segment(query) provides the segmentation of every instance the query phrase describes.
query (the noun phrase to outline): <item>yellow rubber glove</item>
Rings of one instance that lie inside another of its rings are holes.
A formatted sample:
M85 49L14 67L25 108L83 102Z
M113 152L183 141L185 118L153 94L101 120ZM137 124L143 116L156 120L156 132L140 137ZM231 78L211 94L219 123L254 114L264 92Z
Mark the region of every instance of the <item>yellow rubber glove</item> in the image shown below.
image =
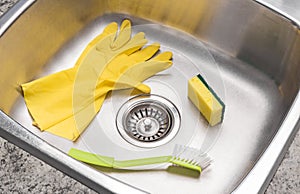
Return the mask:
M127 20L123 20L119 33L117 37L118 25L114 22L106 26L102 33L89 43L77 61L74 67L70 69L50 75L32 82L21 85L27 106L34 120L34 124L39 127L42 131L48 128L73 114L72 101L73 103L73 90L75 79L82 84L85 84L86 80L91 76L90 71L99 72L99 75L94 75L98 77L103 70L105 65L116 56L123 53L131 53L141 48L147 41L144 37L144 33L138 33L131 39L131 23ZM85 94L90 94L96 87L90 87L88 92L84 91L78 94L86 99L91 99ZM138 89L148 93L150 89L146 86L140 85ZM87 72L83 74L81 73L77 75L79 68L81 72ZM86 87L90 86L88 83ZM87 101L86 104L91 103Z
M134 53L132 60L127 59L125 53L129 54L140 48L145 43L142 32L129 41L130 35L128 37L128 23L123 23L121 27L119 36L113 42L112 36L107 38L114 44L109 45L107 39L101 35L95 38L86 48L77 62L75 67L22 85L25 100L28 108L34 119L35 124L42 130L45 130L71 140L76 140L100 109L106 94L110 90L121 88L136 87L142 91L147 92L151 92L148 87L134 80L125 79L123 84L119 79L117 88L115 85L116 77L107 77L105 81L95 82L101 72L105 68L90 60L90 53L96 49L101 50L105 57L116 55L116 49L123 49L124 54L120 56L118 62L114 62L108 63L113 67L119 64L125 64L121 67L126 67L126 64L131 64L145 60L151 57L159 48L159 46L152 46L152 50L151 54L146 52L150 48ZM114 22L106 27L103 34L109 35L116 30ZM103 50L104 47L101 42L114 49ZM124 44L126 47L126 42L131 44L124 49ZM148 57L143 56L146 54ZM94 107L94 101L96 102Z
M148 47L131 55L123 54L115 58L112 62L108 64L99 79L95 77L93 81L91 74L85 71L81 72L90 78L87 81L88 85L96 85L92 82L97 82L95 92L89 94L90 98L84 100L91 102L85 106L78 98L77 92L81 93L86 87L82 88L83 84L79 82L79 85L74 84L74 77L70 70L63 71L34 81L24 85L23 88L26 93L25 99L28 107L31 103L31 108L38 116L35 120L39 124L43 124L47 126L44 130L65 138L75 141L92 120L101 107L107 92L114 89L122 89L135 87L144 92L150 92L149 88L139 83L157 73L170 67L172 63L170 60L172 55L169 51L158 55L152 59L145 61L156 53L159 48L159 44L155 44ZM35 94L48 94L44 96ZM39 128L43 129L38 125ZM71 85L74 87L69 87Z
M131 55L128 56L124 54L117 57L112 62L108 64L104 71L98 80L89 79L91 85L95 85L95 82L97 82L94 96L90 99L91 103L86 106L82 105L80 96L76 95L77 91L80 92L84 89L79 85L74 85L73 106L74 114L68 118L52 126L46 130L59 136L75 141L88 125L100 109L105 99L107 92L115 89L138 88L137 86L141 85L140 81L143 81L159 72L168 68L173 64L170 60L172 56L172 53L168 52L163 53L147 61L141 62L148 59L158 50L159 46L156 44L148 47ZM150 92L146 86L145 87L144 92Z
M148 41L143 37L145 36L143 32L137 33L131 40L131 24L129 20L124 20L121 25L119 34L117 35L118 28L117 23L113 22L107 25L101 34L92 40L86 47L77 61L75 66L85 65L92 61L94 63L95 58L100 58L97 62L99 68L99 64L105 65L110 59L119 54L125 52L128 54L132 53L143 47ZM101 61L106 60L106 63Z

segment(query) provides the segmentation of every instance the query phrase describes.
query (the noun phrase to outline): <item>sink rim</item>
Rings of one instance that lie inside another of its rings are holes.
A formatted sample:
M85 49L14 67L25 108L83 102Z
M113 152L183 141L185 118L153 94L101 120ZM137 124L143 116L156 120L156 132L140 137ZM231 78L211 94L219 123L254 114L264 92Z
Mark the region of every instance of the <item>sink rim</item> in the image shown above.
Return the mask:
M271 168L265 169L263 173L269 175L274 165L280 164L278 163L279 159L283 153L289 139L292 138L299 124L300 106L300 91L297 95L284 121L273 140L261 158L246 178L237 189L236 192L244 191L239 189L247 188L248 193L250 188L256 189L261 183L261 181L265 181L268 177L264 180L265 175L256 172L261 172L261 167L264 166L267 155L272 156L272 163L268 158L268 163L273 165L267 165ZM19 125L4 113L1 110L0 115L0 127L4 132L0 131L1 136L16 144L43 159L48 161L49 156L53 160L50 164L58 168L57 164L63 165L62 160L58 157L54 157L54 154L65 157L62 152L53 147L28 131L20 125ZM91 172L91 177L85 177L88 178L94 178L98 177L100 181L96 181L99 183L92 183L104 186L113 192L116 188L119 190L115 192L123 192L127 191L131 193L135 191L139 193L143 191L123 183L116 187L116 184L121 182L112 178L108 179L108 176L91 169L86 165L81 164L75 160L69 160L70 164L77 164L72 166L78 168L77 165L80 166L79 173L87 171ZM286 15L290 20L299 25L299 21ZM59 167L60 170L67 172L66 170ZM255 177L259 175L260 181ZM80 179L78 180L82 181L82 177L77 179ZM276 144L279 140L280 144ZM100 180L102 179L106 179L106 181ZM51 154L48 150L47 149L51 150ZM251 187L246 185L251 184ZM73 176L76 178L77 174ZM76 171L75 168L71 169ZM21 137L23 133L24 137ZM284 138L287 141L283 141ZM97 174L103 174L100 176ZM254 183L257 186L253 186ZM69 172L68 174L73 174Z

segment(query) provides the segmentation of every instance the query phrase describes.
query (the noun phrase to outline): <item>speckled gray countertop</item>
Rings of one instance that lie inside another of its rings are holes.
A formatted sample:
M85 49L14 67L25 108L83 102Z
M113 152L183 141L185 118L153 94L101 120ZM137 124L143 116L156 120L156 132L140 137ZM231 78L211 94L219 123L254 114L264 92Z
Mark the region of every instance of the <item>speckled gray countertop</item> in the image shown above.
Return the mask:
M94 193L93 191L71 178L67 176L19 148L1 138L0 139L0 193ZM291 194L300 194L300 131L299 131L288 150L282 162L265 193L268 194L280 194L284 193ZM16 2L18 0L0 0L0 16Z

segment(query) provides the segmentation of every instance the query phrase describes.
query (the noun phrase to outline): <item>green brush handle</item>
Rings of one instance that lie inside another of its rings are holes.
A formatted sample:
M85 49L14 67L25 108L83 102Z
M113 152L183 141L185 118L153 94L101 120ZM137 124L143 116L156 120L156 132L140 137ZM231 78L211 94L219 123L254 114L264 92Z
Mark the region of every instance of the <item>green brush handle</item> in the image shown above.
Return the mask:
M138 166L143 166L147 165L163 163L167 163L171 161L172 160L172 156L164 156L147 158L119 161L113 159L115 158L111 157L103 156L87 152L73 148L71 148L68 154L69 155L74 158L83 162L95 165L106 167L115 168L119 168L119 169Z
M69 151L68 155L69 155L74 158L83 162L90 164L106 167L111 167L112 169L114 162L114 158L112 157L103 156L87 152L83 151L73 148L72 147Z
M154 164L164 163L168 163L171 159L173 157L169 156L159 156L161 157L156 157L146 158L130 160L119 161L115 161L113 167L116 168L125 168L138 166L142 166Z

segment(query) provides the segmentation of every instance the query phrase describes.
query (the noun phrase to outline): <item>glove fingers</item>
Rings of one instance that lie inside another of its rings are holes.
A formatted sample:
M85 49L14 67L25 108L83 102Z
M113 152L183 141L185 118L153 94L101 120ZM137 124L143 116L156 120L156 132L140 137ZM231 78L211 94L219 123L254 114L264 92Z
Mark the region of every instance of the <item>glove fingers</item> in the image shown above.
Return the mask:
M123 73L128 77L133 77L137 80L139 81L143 81L154 75L159 72L164 70L168 68L172 65L172 61L169 60L172 58L172 52L167 51L159 54L153 58L145 62L136 63L130 67L125 70L123 70Z
M109 35L96 45L96 50L105 55L107 60L108 60L120 54L124 53L128 55L142 48L147 42L145 38L145 34L142 32L137 33L134 37L130 39L131 33L131 24L129 20L124 20L121 27L119 36L115 38L114 35L116 34Z
M139 82L138 84L133 87L140 91L144 93L150 93L151 92L151 88L147 85Z
M117 37L118 26L117 23L113 22L114 23L109 24L104 30L102 34L105 36L99 41L95 43L96 49L97 50L104 53L110 50L118 50L118 47L114 46L114 43ZM94 45L93 46L94 48Z
M137 51L143 47L147 42L147 39L145 39L145 34L142 32L140 32L136 34L122 49L120 49L119 53L123 53L127 55L129 55Z
M79 66L87 55L92 48L99 43L99 41L103 40L107 37L110 36L112 40L113 39L115 38L118 28L118 26L116 22L111 22L113 23L108 24L104 29L102 33L92 40L86 47L76 62L75 66Z
M106 48L105 46L109 43L112 43L115 39L117 35L118 28L118 24L114 22L111 23L107 26L105 28L100 36L103 35L103 37L100 41L100 39L96 42L95 40L95 45L100 51L103 46L104 46L104 48ZM93 44L92 46L94 46Z
M135 80L137 80L141 82L156 74L157 73L162 71L168 68L172 65L172 61L156 61L151 60L141 63L139 63L128 69L123 73L128 77L134 77Z
M160 44L158 43L153 43L152 45L148 46L145 48L132 54L129 56L130 58L131 59L136 62L136 63L145 61L149 59L156 53L157 53L160 47Z
M100 51L103 46L106 48L108 44L113 42L115 39L117 34L118 28L118 27L117 23L113 22L109 24L108 24L100 35L96 38L88 45L88 47L92 47L96 46L98 49L98 46Z
M118 24L115 22L111 22L113 23L108 24L104 29L100 36L103 35L103 37L110 35L112 35L116 36L116 34L118 30ZM94 39L94 40L98 38L99 36ZM99 39L98 40L99 42Z
M135 52L132 54L128 56L129 55L123 54L119 55L112 60L106 67L106 71L109 73L110 72L114 72L116 74L121 74L129 68L134 65L145 61L152 57L159 49L160 48L160 44L158 43L153 43L152 45L148 46L147 47ZM102 76L107 77L108 74L102 74ZM114 75L111 73L109 74L111 75Z
M95 45L101 40L107 36L115 35L114 36L115 38L118 28L118 26L116 22L111 22L113 23L108 24L104 29L102 33L96 37L88 44L83 53L85 53L85 50L86 50L94 46Z
M111 22L113 23L108 24L104 29L102 33L96 37L90 42L86 48L92 47L93 46L97 43L104 38L109 35L113 35L113 33L115 37L118 29L118 26L116 22Z
M131 36L131 22L128 20L124 20L121 25L119 34L118 35L115 40L112 44L112 46L111 44L112 49L117 49L123 46L130 40Z
M116 79L107 80L103 80L102 83L101 83L97 85L96 98L103 95L100 90L102 90L103 86L110 88L110 90L115 90L126 89L135 88L144 93L150 93L151 89L150 87L126 75L122 75Z
M154 61L168 61L172 59L172 54L173 56L172 52L168 51L161 53L156 56L150 60Z

